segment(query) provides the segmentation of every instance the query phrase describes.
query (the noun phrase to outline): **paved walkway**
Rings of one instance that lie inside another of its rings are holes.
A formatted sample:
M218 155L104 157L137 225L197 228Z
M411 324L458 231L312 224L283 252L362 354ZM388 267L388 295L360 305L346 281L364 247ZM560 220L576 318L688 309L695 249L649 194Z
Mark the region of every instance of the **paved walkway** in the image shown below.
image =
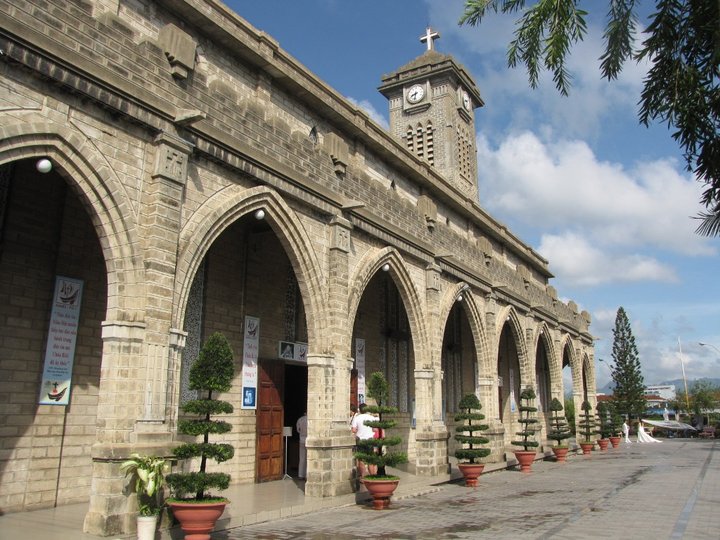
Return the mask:
M590 457L572 456L566 465L537 461L529 475L506 469L482 475L478 489L468 489L445 478L425 479L404 474L398 494L389 510L373 511L362 494L330 499L305 498L299 485L290 480L256 485L235 486L227 493L232 502L212 536L213 540L234 540L249 539L282 540L288 539L339 540L374 538L383 539L515 539L520 538L573 540L593 538L634 539L720 539L720 440L665 439L659 444L632 444L602 453L594 452ZM96 540L94 536L81 534L82 518L87 505L73 505L54 509L0 516L0 539L42 540ZM182 533L177 529L157 535L162 540L181 540Z
M696 439L675 439L656 444L632 444L602 453L594 451L591 457L575 456L565 465L548 462L536 462L530 474L508 471L482 475L479 488L474 490L450 483L439 491L424 496L396 501L388 511L375 511L366 506L340 508L266 524L231 529L213 535L213 539L249 539L280 540L291 539L338 540L367 538L380 539L563 539L574 540L591 538L634 539L718 539L720 533L720 441L700 441Z

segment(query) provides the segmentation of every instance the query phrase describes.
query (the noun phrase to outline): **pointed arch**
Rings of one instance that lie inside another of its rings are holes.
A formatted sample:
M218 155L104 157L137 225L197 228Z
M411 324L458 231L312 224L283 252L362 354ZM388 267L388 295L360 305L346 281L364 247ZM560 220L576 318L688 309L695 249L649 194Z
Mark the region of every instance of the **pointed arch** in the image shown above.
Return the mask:
M586 398L594 407L596 402L595 397L597 393L594 366L587 352L583 351L581 363L581 369L583 376L583 380L585 384Z
M407 313L409 326L411 330L416 366L431 361L427 358L428 342L428 334L424 317L421 298L407 268L405 261L397 250L390 247L368 251L361 259L349 281L353 285L348 300L348 328L352 329L361 299L370 281L374 276L384 265L388 264L388 272L399 291Z
M122 294L121 289L144 290L144 273L138 248L137 224L131 210L133 204L124 186L102 154L86 136L68 125L60 125L53 122L38 122L6 125L1 128L0 149L0 165L23 159L46 157L53 162L59 174L63 176L78 196L86 209L97 234L106 264L108 294L106 320L143 320L143 293L133 297Z
M320 342L325 319L323 274L312 243L299 218L277 192L265 186L246 188L236 185L230 185L220 190L207 199L180 231L179 247L174 304L173 324L177 329L182 327L187 299L194 277L203 259L214 242L229 226L243 216L261 209L265 211L265 218L285 250L297 276L297 281L306 306L309 345L317 350L323 346Z
M442 337L445 324L459 295L463 296L463 308L467 316L473 339L478 367L478 373L491 373L495 370L489 353L490 348L483 322L482 308L478 305L478 300L473 294L468 284L464 282L459 282L446 290L441 300L439 312L438 329L438 335ZM440 358L442 345L442 339L436 346L435 357Z
M534 374L531 369L531 363L523 330L518 314L513 306L506 306L499 311L496 326L496 335L499 339L505 324L508 324L514 338L518 355L518 359L521 381L525 384L529 381L534 380Z
M561 387L562 375L562 357L556 349L551 335L551 331L547 323L543 321L537 326L537 342L536 346L541 343L545 348L549 365L551 388L556 389ZM553 397L561 398L561 396L557 396L553 391Z
M582 385L582 371L576 351L570 336L567 334L563 334L560 341L561 361L562 366L562 359L567 351L569 358L569 363L571 370L573 385L572 391L574 395L581 393Z

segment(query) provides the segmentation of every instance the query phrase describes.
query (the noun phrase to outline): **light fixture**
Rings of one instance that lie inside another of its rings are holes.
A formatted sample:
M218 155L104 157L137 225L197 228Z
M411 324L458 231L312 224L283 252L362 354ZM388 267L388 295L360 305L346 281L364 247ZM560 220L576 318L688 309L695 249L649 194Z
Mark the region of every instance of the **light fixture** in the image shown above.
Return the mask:
M387 263L382 266L382 271L387 272L389 271L390 267L391 266Z
M265 217L265 211L262 209L258 209L254 214L255 219L259 220L263 220Z
M719 353L720 353L720 349L718 349L715 345L703 342L699 342L700 347L701 346L710 347L712 348Z
M52 169L52 162L46 158L42 158L37 161L36 166L37 171L44 174L49 173Z

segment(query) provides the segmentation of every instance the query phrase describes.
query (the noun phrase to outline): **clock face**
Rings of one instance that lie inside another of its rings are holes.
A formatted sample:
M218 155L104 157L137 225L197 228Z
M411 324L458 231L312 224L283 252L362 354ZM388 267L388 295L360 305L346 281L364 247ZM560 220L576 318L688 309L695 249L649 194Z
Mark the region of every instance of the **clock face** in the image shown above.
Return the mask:
M420 85L414 85L408 90L407 97L408 102L413 103L417 103L423 99L425 92L424 88Z
M467 92L463 92L462 96L462 100L463 106L467 111L471 111L471 104L469 96Z

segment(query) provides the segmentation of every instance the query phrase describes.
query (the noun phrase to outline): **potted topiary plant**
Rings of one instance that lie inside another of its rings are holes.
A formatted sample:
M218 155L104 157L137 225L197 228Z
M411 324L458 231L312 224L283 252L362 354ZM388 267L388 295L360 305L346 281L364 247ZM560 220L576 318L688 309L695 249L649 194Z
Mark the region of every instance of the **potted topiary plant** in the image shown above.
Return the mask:
M571 430L562 411L563 411L563 406L559 399L553 398L549 406L551 413L550 429L547 437L557 443L552 449L558 463L562 463L566 462L566 457L570 447L562 442L572 437Z
M178 459L199 458L199 470L195 472L182 472L168 475L166 479L175 496L167 501L174 516L180 523L186 537L195 540L210 539L209 533L214 529L215 523L222 514L228 501L223 497L211 495L209 489L227 490L230 478L229 474L217 472L206 472L209 458L219 463L231 459L235 451L231 444L209 443L209 435L227 433L232 429L230 423L211 419L214 415L233 412L232 404L215 398L213 393L230 391L234 373L234 362L231 348L223 333L213 333L205 343L189 373L190 389L200 391L199 399L189 401L180 407L183 412L196 417L178 421L178 432L195 437L202 436L202 442L188 442L177 447L172 451Z
M537 412L537 408L531 405L532 400L536 399L536 394L530 386L520 392L520 405L519 407L520 417L517 421L521 424L522 430L515 433L523 438L520 440L511 441L511 445L522 446L524 450L517 450L514 453L520 465L521 472L530 472L531 466L537 453L535 449L540 445L536 440L532 440L537 430L535 426L538 420L533 415Z
M463 396L457 406L462 412L455 415L455 422L463 422L463 425L457 426L455 438L463 447L455 450L455 456L459 461L458 466L465 479L466 487L477 487L477 480L484 468L484 464L475 461L491 454L489 448L483 448L477 446L489 443L489 438L477 434L488 429L489 425L480 423L486 416L479 411L483 407L476 395L470 393Z
M387 474L386 467L396 465L407 462L407 455L402 452L389 452L388 447L399 445L403 441L399 436L387 437L384 431L395 426L397 422L385 418L384 415L396 413L398 409L386 405L389 394L389 386L382 372L373 372L366 385L366 395L375 400L376 404L365 407L366 412L378 416L376 421L365 421L365 424L377 430L380 436L375 438L358 440L355 458L366 464L377 466L377 474L364 476L363 483L373 497L373 508L379 510L389 506L389 501L399 482L399 477Z
M137 528L137 534L138 540L154 540L155 532L157 525L157 520L163 506L159 499L163 487L166 465L166 460L162 457L143 455L132 453L129 458L120 465L120 469L124 474L135 478L135 489L138 507Z
M596 408L599 425L599 430L600 438L597 442L601 451L606 451L610 443L610 437L612 434L612 421L608 404L604 402L599 402Z
M611 422L611 433L609 438L613 448L616 448L620 446L623 420L622 416L618 413L614 405L610 405L609 407Z
M588 401L583 401L581 408L582 412L580 415L579 426L579 431L583 438L580 444L584 455L589 455L591 452L594 445L592 438L592 436L599 433L596 429L596 420L594 415L592 412L592 407Z

